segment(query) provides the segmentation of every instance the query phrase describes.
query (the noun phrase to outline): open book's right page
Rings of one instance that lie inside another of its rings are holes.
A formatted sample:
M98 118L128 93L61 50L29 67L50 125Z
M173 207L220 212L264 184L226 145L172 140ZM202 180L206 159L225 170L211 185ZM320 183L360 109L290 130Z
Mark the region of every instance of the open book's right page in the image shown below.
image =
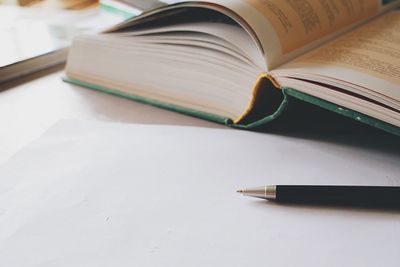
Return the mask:
M395 125L400 126L400 33L400 10L395 10L381 16L337 39L273 71L272 74L281 86L293 88L338 104L339 101L349 102L345 106Z
M244 0L256 10L246 17L246 12L240 13L251 25L263 45L269 69L273 69L303 54L312 50L326 42L333 39L372 18L389 10L399 6L400 1L394 0L343 0L339 1L325 0L288 0L284 1L270 0ZM255 17L261 17L265 20L254 21Z
M204 1L192 0L182 2L194 2L213 9L217 9L236 19L254 38L261 48L264 55L267 71L272 70L286 63L303 54L312 50L326 42L331 40L380 14L400 6L400 0L278 0L210 0Z

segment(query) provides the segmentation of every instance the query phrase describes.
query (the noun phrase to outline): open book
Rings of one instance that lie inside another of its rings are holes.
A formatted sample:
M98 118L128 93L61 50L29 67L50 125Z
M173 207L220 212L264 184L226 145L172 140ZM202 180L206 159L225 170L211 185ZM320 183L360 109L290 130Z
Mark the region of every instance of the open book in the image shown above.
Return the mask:
M400 20L399 0L345 0L339 1L317 0L214 0L210 1L186 1L160 7L123 23L101 34L80 36L73 42L66 68L66 80L84 86L238 127L249 128L261 125L279 117L294 98L314 104L398 135L400 131Z

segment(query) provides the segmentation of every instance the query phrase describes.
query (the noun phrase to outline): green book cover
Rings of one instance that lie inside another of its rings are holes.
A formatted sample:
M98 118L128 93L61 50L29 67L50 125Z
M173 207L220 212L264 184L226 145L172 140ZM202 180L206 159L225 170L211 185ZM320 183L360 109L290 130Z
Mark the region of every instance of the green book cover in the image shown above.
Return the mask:
M303 93L291 88L281 88L281 90L283 97L276 109L272 114L257 120L243 124L235 124L231 119L222 117L216 115L163 102L119 91L114 89L92 84L64 76L63 80L70 83L117 96L169 110L188 115L204 119L226 125L232 127L242 129L252 129L267 124L272 121L278 119L286 110L294 98L320 107L358 121L380 129L395 135L400 136L400 128L366 115L347 108L342 107L335 104L307 94Z

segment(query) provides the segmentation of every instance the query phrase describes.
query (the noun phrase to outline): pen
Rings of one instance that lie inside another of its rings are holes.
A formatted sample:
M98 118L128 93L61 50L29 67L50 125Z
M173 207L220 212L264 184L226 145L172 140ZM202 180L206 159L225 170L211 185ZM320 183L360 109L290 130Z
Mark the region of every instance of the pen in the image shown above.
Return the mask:
M312 204L346 205L351 206L379 206L400 207L400 187L394 186L390 187L386 186L338 186L304 185L274 185L238 190L237 192L247 196L255 197L278 202L287 203Z

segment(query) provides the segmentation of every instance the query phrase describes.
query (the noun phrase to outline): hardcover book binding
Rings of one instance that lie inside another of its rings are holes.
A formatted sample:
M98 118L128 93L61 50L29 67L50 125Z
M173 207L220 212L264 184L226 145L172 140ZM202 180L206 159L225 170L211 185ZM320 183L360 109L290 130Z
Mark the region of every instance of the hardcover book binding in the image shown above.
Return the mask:
M311 104L396 135L400 135L400 60L396 55L400 52L399 39L400 15L400 1L388 1L366 0L362 3L357 0L349 0L354 9L349 10L345 2L324 5L318 0L306 0L300 5L290 2L276 0L262 1L249 0L180 1L176 4L161 7L124 22L101 34L80 36L73 41L67 64L65 81L156 106L221 123L235 128L252 129L276 120L295 102ZM287 14L284 22L279 14ZM327 13L337 15L327 18ZM305 9L311 17L304 15Z
M242 129L251 129L265 125L274 120L279 119L280 115L284 113L290 103L292 98L295 98L300 100L320 107L358 121L380 129L392 134L400 136L400 128L366 115L337 105L319 98L303 93L291 88L281 88L283 98L276 111L269 115L256 121L246 124L234 123L231 119L208 113L186 108L184 107L154 100L136 95L129 94L113 89L91 84L78 80L72 79L68 77L63 77L64 81L87 88L98 91L121 97L139 102L161 108L188 115L226 125L232 127Z

